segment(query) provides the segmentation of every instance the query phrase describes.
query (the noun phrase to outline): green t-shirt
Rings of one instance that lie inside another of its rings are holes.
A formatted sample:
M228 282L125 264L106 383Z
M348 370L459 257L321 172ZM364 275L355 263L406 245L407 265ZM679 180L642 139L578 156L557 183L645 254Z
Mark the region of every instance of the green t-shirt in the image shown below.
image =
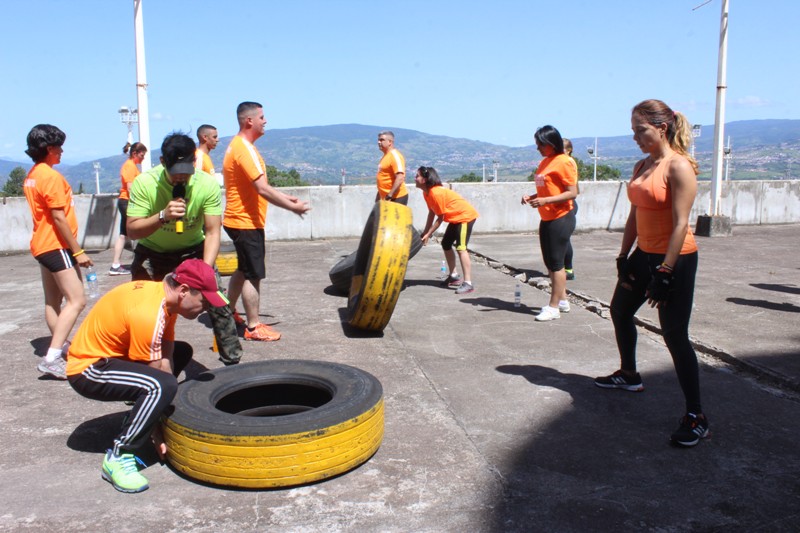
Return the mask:
M184 230L181 234L175 233L175 221L171 221L162 226L149 236L138 240L145 246L157 252L172 252L192 247L204 241L204 215L222 215L221 190L216 178L200 170L196 170L186 185L186 214L183 218ZM149 217L163 210L173 197L172 186L166 179L166 172L162 164L139 175L129 187L130 198L127 213L128 217Z

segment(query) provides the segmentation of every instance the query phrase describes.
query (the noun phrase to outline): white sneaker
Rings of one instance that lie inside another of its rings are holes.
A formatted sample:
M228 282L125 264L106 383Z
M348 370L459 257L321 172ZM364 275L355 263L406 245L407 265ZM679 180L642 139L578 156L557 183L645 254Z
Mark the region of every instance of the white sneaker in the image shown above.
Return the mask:
M65 380L67 379L66 372L66 359L59 357L50 363L43 358L42 359L37 366L38 371L51 376L56 379Z
M562 313L569 313L571 309L569 301L565 300L561 300L563 301L559 301L558 308L559 312Z
M560 318L560 312L558 308L548 306L544 306L539 314L535 318L536 321L547 321L554 320Z

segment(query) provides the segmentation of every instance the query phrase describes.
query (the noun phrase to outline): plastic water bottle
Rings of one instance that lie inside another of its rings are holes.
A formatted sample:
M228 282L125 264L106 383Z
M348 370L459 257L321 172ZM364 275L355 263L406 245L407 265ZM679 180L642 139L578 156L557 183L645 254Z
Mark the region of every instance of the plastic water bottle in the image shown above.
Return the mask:
M97 274L93 266L89 266L86 271L87 294L90 299L96 299L99 295L99 291L98 287Z
M514 307L520 307L521 305L521 286L519 282L518 282L515 287L514 294Z
M440 274L440 279L445 280L448 276L447 267L445 261L441 261Z

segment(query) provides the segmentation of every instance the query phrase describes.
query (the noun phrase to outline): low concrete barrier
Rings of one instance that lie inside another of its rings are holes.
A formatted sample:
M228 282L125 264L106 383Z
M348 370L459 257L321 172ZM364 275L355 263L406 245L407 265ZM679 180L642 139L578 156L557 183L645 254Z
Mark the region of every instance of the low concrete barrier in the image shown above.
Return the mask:
M297 240L359 237L375 199L375 187L370 185L352 186L322 186L285 189L286 192L312 204L312 210L303 218L272 205L268 210L266 233L268 240ZM730 216L733 225L800 223L800 180L780 181L735 181L722 183L721 204L722 214ZM449 185L474 205L481 215L474 228L475 233L501 233L534 232L538 229L539 217L537 211L520 203L521 196L532 192L535 188L531 182L504 182L500 183L455 183ZM606 230L622 230L628 215L629 206L624 182L581 182L577 231ZM118 215L115 194L75 195L75 203L79 224L79 241L85 249L105 249L112 246L118 232ZM32 229L31 217L25 198L4 198L0 210L0 252L28 251ZM421 193L411 185L409 206L414 214L414 225L422 229L428 213ZM709 213L710 183L701 181L691 218L693 228L698 216Z

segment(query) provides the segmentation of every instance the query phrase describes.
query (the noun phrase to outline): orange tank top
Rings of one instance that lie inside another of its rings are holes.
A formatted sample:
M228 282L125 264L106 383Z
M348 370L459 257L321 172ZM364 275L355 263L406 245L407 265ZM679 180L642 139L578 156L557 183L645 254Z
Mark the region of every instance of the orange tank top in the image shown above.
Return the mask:
M636 208L636 223L638 247L646 253L666 254L673 227L672 198L667 177L667 171L670 160L679 154L674 154L663 159L649 175L645 177L637 176L638 165L628 185L627 191L629 200ZM689 228L679 255L684 255L698 251L691 228Z

